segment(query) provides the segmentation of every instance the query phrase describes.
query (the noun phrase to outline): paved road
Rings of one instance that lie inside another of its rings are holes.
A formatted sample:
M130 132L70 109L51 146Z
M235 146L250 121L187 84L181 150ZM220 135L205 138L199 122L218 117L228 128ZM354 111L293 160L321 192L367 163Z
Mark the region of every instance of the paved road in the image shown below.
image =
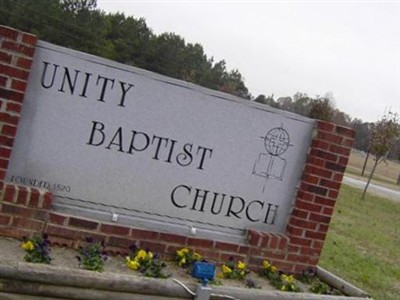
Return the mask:
M370 183L369 187L368 188L368 192L373 193L377 195L389 198L398 202L400 202L400 191L394 190ZM343 183L362 189L364 189L366 182L364 181L358 180L350 177L344 176L343 181Z

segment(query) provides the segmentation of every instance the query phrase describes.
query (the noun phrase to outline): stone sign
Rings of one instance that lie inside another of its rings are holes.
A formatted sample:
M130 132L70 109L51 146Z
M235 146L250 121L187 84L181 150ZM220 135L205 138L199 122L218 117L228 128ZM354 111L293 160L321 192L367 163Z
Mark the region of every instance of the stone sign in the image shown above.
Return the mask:
M168 231L182 232L182 228L192 228L192 232L240 235L247 228L273 232L283 232L294 201L295 192L301 176L314 124L313 120L153 73L39 41L37 46L17 134L6 179L13 183L49 189L55 196L55 210L71 210L75 214L108 216L117 222L127 223L132 222L137 226L154 227Z

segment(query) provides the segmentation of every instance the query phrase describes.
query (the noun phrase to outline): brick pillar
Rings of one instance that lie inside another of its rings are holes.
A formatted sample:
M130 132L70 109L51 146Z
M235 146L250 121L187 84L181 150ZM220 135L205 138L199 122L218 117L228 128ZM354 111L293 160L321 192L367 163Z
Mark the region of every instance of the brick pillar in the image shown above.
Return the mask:
M6 174L21 112L31 66L37 40L35 36L4 26L0 26L0 236L7 236L20 238L24 236L28 236L37 231L42 231L44 227L44 214L36 208L48 208L51 203L51 194L32 188L3 183Z
M0 181L4 180L9 161L13 144L16 134L17 128L28 80L30 70L37 40L35 36L25 33L16 30L5 26L0 26Z
M306 265L317 266L319 259L324 243L335 204L337 199L343 176L348 160L354 140L355 132L351 129L330 123L318 121L316 125L317 133L310 146L308 157L294 207L287 226L287 234L289 238L289 244L287 260L296 263L295 272L302 270Z
M261 269L262 260L267 259L281 270L288 272L299 273L309 268L313 268L317 266L324 243L333 211L339 191L354 139L355 132L351 129L322 121L317 121L315 129L316 133L309 148L307 160L299 186L293 209L289 217L285 233L277 234L252 230L248 230L248 241L250 248L248 255L248 260L251 268L255 270Z

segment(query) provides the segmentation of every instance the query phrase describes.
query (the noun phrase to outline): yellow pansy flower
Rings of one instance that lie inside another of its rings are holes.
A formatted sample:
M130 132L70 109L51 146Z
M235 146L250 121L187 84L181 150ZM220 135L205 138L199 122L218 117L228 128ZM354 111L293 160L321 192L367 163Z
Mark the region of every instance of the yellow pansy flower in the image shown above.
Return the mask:
M129 269L135 270L139 269L139 265L140 266L136 259L137 258L133 259L132 259L129 256L125 257L126 261L126 265L127 265Z
M149 251L147 254L147 259L149 260L153 259L153 253Z
M264 260L263 262L263 266L266 270L267 269L272 265L266 260Z
M228 274L232 273L232 269L225 265L222 265L222 270L224 274Z
M136 256L138 259L145 259L147 254L145 250L141 249L142 250L139 250Z
M140 264L137 261L133 260L129 260L128 262L127 260L127 265L130 269L137 270L140 268Z
M274 266L271 266L271 272L275 273L277 270L278 269Z
M177 251L177 255L180 257L182 257L189 252L189 249L187 248L182 248L182 249Z
M240 261L238 261L237 266L238 269L240 270L244 270L246 268L246 264Z
M281 277L282 280L285 281L290 284L291 283L292 283L294 278L293 275L288 275L282 274Z
M29 240L28 241L21 244L21 248L26 251L31 251L35 249L33 248L35 248L33 243Z
M201 260L202 256L199 254L195 252L194 251L194 256L196 260Z
M179 266L181 266L185 264L186 263L186 259L184 256L179 262Z

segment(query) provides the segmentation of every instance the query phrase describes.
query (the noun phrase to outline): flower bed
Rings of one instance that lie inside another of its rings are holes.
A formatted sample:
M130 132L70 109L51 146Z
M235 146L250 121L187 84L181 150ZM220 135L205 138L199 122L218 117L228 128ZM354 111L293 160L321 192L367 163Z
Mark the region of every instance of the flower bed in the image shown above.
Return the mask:
M105 257L103 250L104 244L97 243L88 238L86 246L76 251L69 249L57 247L40 252L47 258L43 262L56 266L61 266L67 270L85 269L99 271L103 270L109 274L123 274L138 277L174 278L187 285L198 285L198 280L190 276L190 268L194 262L204 260L201 255L187 248L178 250L175 261L163 262L148 249L141 249L131 248L131 254L127 257ZM240 261L236 261L232 258L228 262L220 263L217 269L217 277L209 283L212 288L240 288L256 290L292 292L316 292L320 294L339 294L337 290L331 288L316 277L312 272L296 278L292 275L281 273L267 261L263 261L263 271L260 275L248 270L246 264ZM0 238L0 244L3 251L0 264L15 265L22 261L30 253L37 251L35 244L41 250L46 243L46 237L21 242L10 239ZM84 258L88 261L94 261L95 266L101 265L99 269L94 268L88 263L83 263ZM80 259L76 260L77 252Z

